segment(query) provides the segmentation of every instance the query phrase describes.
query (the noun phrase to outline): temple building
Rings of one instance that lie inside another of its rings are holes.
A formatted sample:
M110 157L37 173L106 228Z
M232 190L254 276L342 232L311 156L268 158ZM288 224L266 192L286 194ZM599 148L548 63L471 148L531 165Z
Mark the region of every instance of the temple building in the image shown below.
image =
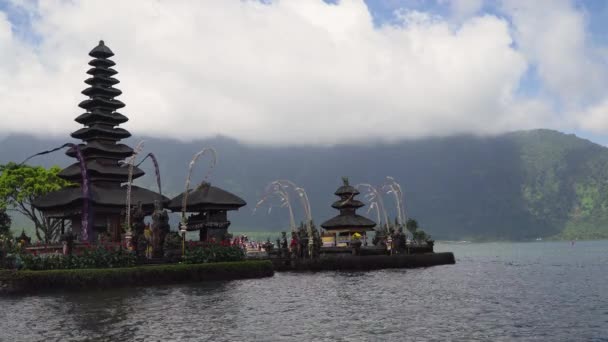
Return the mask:
M245 201L239 197L229 192L214 186L207 182L203 182L197 188L193 189L188 192L186 207L185 212L195 213L187 218L187 231L199 231L199 235L200 241L214 240L219 241L224 240L227 236L229 227L231 222L227 219L227 211L231 210L235 210L246 205ZM172 199L168 206L168 208L175 212L181 212L183 208L184 193L183 193Z
M92 76L84 81L90 86L81 93L89 97L78 105L86 111L74 120L84 126L70 135L85 142L78 145L85 162L88 179L88 199L83 194L83 174L79 162L74 163L61 171L58 176L77 185L62 189L37 198L33 203L46 217L71 221L72 232L77 235L78 239L94 241L98 233L107 232L113 241L120 241L125 213L126 199L126 186L120 186L128 181L129 168L118 163L133 154L133 148L118 142L131 136L128 131L117 126L128 121L127 117L115 111L125 106L124 102L114 99L123 93L114 87L119 81L113 77L118 72L112 68L116 63L108 59L115 54L101 40L98 45L88 53L93 59L88 64L92 67L86 73ZM147 189L132 186L131 195L131 203L141 202L144 210L149 215L154 209L154 201L168 202L168 198ZM85 232L81 228L81 218L88 205L89 228ZM135 180L145 174L141 169L134 167L132 176ZM73 147L66 152L69 157L77 158L77 150Z
M376 223L365 217L356 214L357 209L365 205L354 197L360 193L355 187L350 185L347 177L343 177L343 185L339 187L335 193L340 199L332 204L332 207L340 211L339 215L332 218L321 224L326 231L322 236L323 246L329 246L344 247L349 246L355 232L361 234L365 240L367 231L372 231Z

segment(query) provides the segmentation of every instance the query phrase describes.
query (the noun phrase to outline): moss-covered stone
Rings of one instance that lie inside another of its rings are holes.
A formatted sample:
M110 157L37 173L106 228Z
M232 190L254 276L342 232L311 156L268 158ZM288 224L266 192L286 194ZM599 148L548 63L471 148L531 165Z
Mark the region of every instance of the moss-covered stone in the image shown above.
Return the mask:
M335 256L327 257L316 260L305 259L297 260L298 259L291 260L277 259L273 260L276 271L313 271L336 270L359 270L363 271L393 268L410 268L429 267L433 266L455 264L455 259L453 253L449 252L432 253L409 255L390 255L348 256Z
M104 269L83 269L32 271L0 271L0 293L4 294L19 293L30 293L49 290L66 290L110 288L128 286L156 285L177 283L255 278L272 276L274 272L271 261L263 261L250 261L196 264L177 264Z

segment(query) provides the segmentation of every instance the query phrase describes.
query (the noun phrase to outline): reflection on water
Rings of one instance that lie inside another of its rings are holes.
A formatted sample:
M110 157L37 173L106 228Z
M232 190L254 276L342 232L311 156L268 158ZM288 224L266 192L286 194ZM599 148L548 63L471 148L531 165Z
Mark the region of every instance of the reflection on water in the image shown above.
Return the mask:
M473 340L487 341L536 340L540 341L571 340L581 341L606 340L608 326L608 242L579 242L573 247L566 243L544 243L439 245L438 250L455 250L457 264L426 269L365 272L278 273L273 278L79 293L66 293L0 299L0 341L163 341L170 340L193 341L377 341Z

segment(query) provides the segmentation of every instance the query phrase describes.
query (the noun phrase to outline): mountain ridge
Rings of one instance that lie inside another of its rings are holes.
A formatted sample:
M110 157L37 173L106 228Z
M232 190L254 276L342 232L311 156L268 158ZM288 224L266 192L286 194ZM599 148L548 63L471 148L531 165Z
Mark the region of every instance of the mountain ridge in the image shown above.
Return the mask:
M268 216L261 209L254 215L250 214L267 184L276 179L289 179L308 190L315 222L320 223L337 214L329 205L335 200L333 193L340 184L340 176L349 176L353 184L362 183L381 184L386 176L393 176L403 186L408 215L419 220L423 228L439 239L527 240L539 237L582 238L608 238L608 148L570 134L544 129L512 132L494 136L460 136L428 138L380 144L338 145L329 147L299 146L275 147L246 145L222 136L190 142L167 139L145 137L144 153L153 152L159 160L164 193L171 197L183 191L188 164L193 154L205 147L214 147L218 152L218 164L211 177L211 182L244 198L249 206L229 215L235 231L254 230L285 230L288 224L287 215L282 209L274 208ZM40 138L24 135L12 135L0 140L0 163L11 161L20 162L30 155L59 145L72 139ZM30 164L69 166L72 161L60 151L50 155L31 160ZM155 190L154 172L148 162L141 166L147 173L135 183ZM210 159L203 157L195 169L193 184L201 181ZM386 196L385 201L391 217L395 212L392 198ZM298 203L293 202L297 217L303 217ZM139 139L130 138L126 143L133 146ZM365 215L367 206L359 211ZM370 212L367 216L373 219L375 215Z

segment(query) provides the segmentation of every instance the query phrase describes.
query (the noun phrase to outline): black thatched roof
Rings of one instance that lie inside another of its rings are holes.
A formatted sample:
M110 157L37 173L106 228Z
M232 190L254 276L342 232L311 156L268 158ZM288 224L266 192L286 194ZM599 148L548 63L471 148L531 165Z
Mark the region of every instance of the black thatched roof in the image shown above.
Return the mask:
M98 123L104 123L117 125L128 121L127 117L117 112L108 113L96 110L92 112L86 112L82 114L75 119L78 123L84 124L91 123L91 124Z
M91 93L91 98L81 101L78 106L89 111L99 110L103 111L104 110L110 112L125 107L125 105L122 101L114 99L109 99L102 97L106 94L100 89L104 89L99 84L95 84L99 87L92 86L90 92L88 88L83 91ZM93 79L97 79L98 77L94 75Z
M98 45L89 52L89 56L99 59L105 59L114 56L114 54L109 47L105 46L104 40L100 40Z
M106 59L114 55L112 51L105 45L103 41L99 41L99 45L92 49L89 55L95 58L88 63L93 67L86 72L92 76L84 82L91 86L81 92L88 97L78 105L87 111L76 118L76 121L86 126L72 133L72 137L89 142L101 141L103 142L112 141L116 141L130 137L131 135L128 131L116 126L127 121L127 117L114 111L125 106L125 104L116 98L123 93L112 86L120 82L113 77L118 72L111 67L115 65L113 61Z
M113 180L119 183L126 182L128 178L129 167L120 167L117 163L114 165L106 165L102 164L96 160L89 160L85 163L90 180L94 182L99 179L108 180ZM58 176L64 179L79 182L81 181L81 173L79 163L74 163L58 173ZM140 169L134 166L132 177L134 179L142 176L146 173Z
M321 224L321 228L322 227L327 230L347 229L356 230L359 228L362 230L372 230L376 223L365 217L355 214L351 215L339 215L332 218Z
M87 111L77 117L76 121L85 126L72 133L72 137L82 140L86 143L78 145L85 161L90 183L90 198L93 211L117 214L122 206L126 206L126 188L119 185L128 181L128 167L122 167L119 161L132 155L133 148L117 142L132 135L118 125L129 120L126 116L117 112L116 109L124 107L124 103L116 99L123 92L113 87L120 82L113 77L117 72L113 67L116 63L109 60L114 54L101 40L98 45L90 51L89 55L94 58L88 63L93 67L86 72L92 76L84 81L90 86L81 92L88 97L78 105ZM80 212L83 202L82 189L78 186L62 189L36 198L33 203L35 207L46 213L59 217ZM141 202L146 210L150 210L156 200L166 203L170 200L153 191L133 186L131 193L131 203ZM75 183L82 183L80 163L75 163L60 171L59 176ZM133 170L132 179L143 176L144 172L136 166ZM65 153L71 157L76 157L76 150L72 148Z
M116 142L131 136L130 132L117 126L127 121L128 117L114 111L118 108L124 107L124 103L114 98L122 94L120 90L111 86L119 82L112 77L118 72L111 68L116 63L106 58L113 57L113 53L102 41L88 54L95 58L88 63L93 67L86 72L94 77L84 81L91 86L81 92L89 97L78 105L88 111L78 116L75 120L85 126L72 133L72 137L83 140L87 143L78 145L86 161L86 167L92 184L99 182L113 182L116 186L128 180L128 168L120 166L119 161L132 155L133 149L126 145ZM81 183L81 170L78 162L67 167L59 173L60 177L77 183ZM132 175L135 180L145 174L142 170L135 168ZM65 153L71 157L76 157L76 150L72 148Z
M133 154L133 149L125 144L105 144L99 141L91 141L86 144L79 144L79 147L83 155L90 155L95 154L102 155L106 158L112 159L111 156L119 160L125 159ZM71 157L76 157L76 151L74 148L70 148L65 154Z
M101 59L97 58L92 60L88 63L90 66L105 67L111 67L117 64L111 60L107 59ZM96 56L91 56L94 57Z
M85 127L78 130L72 133L71 135L73 138L80 139L86 141L94 139L101 139L117 141L123 139L127 138L131 136L130 132L122 128L117 127L109 128L99 125L94 125L89 127Z
M218 187L212 186L208 183L203 183L195 189L190 190L188 194L186 212L199 212L212 209L217 210L235 210L246 205L245 201L239 197ZM168 208L174 211L181 211L184 192L171 200L168 206Z
M360 230L372 230L376 223L365 217L356 214L356 209L365 206L362 202L354 198L359 192L356 188L350 185L347 177L342 177L343 185L334 193L341 198L332 204L332 207L340 210L340 214L328 220L320 225L327 230L348 229L353 231Z
M343 176L343 180L344 184L337 189L335 193L335 195L339 196L348 195L357 195L361 193L354 187L349 184L348 178L344 177Z
M354 199L350 198L352 199L343 200L339 200L333 203L332 207L336 209L355 208L359 208L364 206L364 205L361 201Z
M118 96L122 94L122 91L118 89L110 87L102 87L98 85L94 85L94 86L87 88L81 92L83 94L87 96L93 96L97 95L102 96L109 98L112 98ZM113 74L117 74L116 70L110 69L104 69L107 70L112 70ZM95 68L94 68L90 70L95 70ZM91 75L95 75L94 73Z
M339 196L346 195L358 195L359 193L359 189L358 191L355 187L348 184L348 181L346 181L346 184L338 188L334 194Z
M34 200L33 204L37 209L46 210L73 205L77 206L81 206L83 200L81 187L69 187L38 197ZM106 206L126 206L126 186L120 187L111 185L107 187L93 183L90 187L90 199L95 207ZM170 200L167 197L161 196L156 192L135 186L131 187L131 203L134 204L141 201L143 205L153 205L155 200L161 200L164 204Z

